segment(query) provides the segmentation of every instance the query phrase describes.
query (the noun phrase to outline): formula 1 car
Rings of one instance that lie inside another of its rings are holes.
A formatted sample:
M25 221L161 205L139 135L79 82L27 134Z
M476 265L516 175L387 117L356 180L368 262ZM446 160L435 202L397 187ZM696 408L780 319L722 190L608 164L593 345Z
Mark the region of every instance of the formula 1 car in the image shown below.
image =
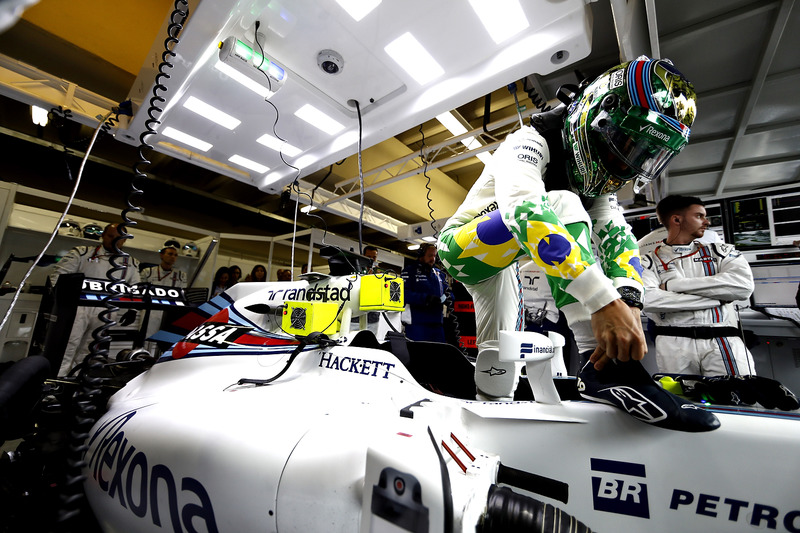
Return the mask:
M708 433L686 433L653 427L607 405L559 399L548 362L559 351L548 338L534 333L504 332L501 337L503 357L523 358L535 401L503 403L474 401L473 365L452 346L408 341L396 336L380 344L369 331L350 331L351 320L369 310L402 308L402 281L389 276L309 276L295 283L239 284L209 304L214 314L110 399L108 410L89 433L85 491L101 526L105 531L210 531L347 532L586 531L741 531L749 528L800 531L800 512L796 498L800 465L800 421L795 413L712 407L722 426Z
M331 276L308 274L296 282L238 284L204 306L209 318L186 334L149 369L135 377L109 399L107 410L88 433L83 453L84 493L101 528L108 532L170 531L373 532L653 531L741 531L754 528L793 532L800 530L797 473L800 469L800 420L797 414L760 409L701 406L715 412L722 426L703 434L673 431L646 424L611 406L585 401L560 399L549 361L559 355L558 338L523 332L501 332L501 357L524 361L534 401L475 402L474 367L454 346L410 341L397 334L380 343L371 332L350 326L368 311L402 309L402 280L390 276Z

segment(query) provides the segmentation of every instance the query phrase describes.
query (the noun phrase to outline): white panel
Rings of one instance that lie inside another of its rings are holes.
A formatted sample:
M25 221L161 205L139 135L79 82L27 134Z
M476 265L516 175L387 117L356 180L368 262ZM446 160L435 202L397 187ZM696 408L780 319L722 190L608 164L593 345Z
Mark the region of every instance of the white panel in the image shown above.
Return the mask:
M362 147L368 147L533 72L546 74L589 55L591 30L590 11L582 0L523 4L532 26L501 46L493 42L469 6L457 0L385 2L359 22L352 20L333 0L314 2L307 0L268 3L229 0L199 3L185 27L174 50L178 56L169 72L160 127L168 125L214 145L207 153L169 154L205 166L269 192L277 192L289 181L306 175L356 152L359 126L355 109L347 105L348 99L377 100L374 105L363 105ZM254 20L259 19L266 54L274 57L287 71L286 83L268 102L214 69L216 42L232 35L245 39L253 37ZM385 54L384 46L406 31L411 31L445 69L445 76L421 87ZM178 105L190 94L244 121L238 128L228 132ZM309 103L345 126L342 135L332 137L297 119L293 112ZM254 141L264 133L276 134L304 152L290 159ZM344 69L337 75L324 74L317 65L316 55L322 49L335 49L344 56ZM128 130L119 137L135 145L145 124L147 110L139 107ZM227 162L234 153L271 168L265 176ZM152 68L143 70L136 83L138 101L147 101L140 88L152 85ZM157 135L148 137L148 142L163 150L156 142L162 139Z

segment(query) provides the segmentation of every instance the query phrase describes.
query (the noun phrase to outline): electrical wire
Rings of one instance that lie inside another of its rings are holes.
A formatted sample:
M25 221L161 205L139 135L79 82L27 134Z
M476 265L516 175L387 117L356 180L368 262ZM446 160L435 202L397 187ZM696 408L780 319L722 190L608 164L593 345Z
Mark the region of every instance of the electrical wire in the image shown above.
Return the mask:
M50 236L47 242L39 254L33 262L23 277L14 295L7 311L0 325L0 331L5 326L24 287L27 280L44 255L56 236L61 225L65 219L77 193L83 174L84 169L96 140L101 130L106 126L106 122L112 115L114 111L109 111L100 122L91 138L89 146L82 160L75 182L72 192L63 211Z
M433 231L434 238L438 238L439 232L435 225L434 210L432 206L431 190L431 178L427 173L428 161L424 154L425 144L425 137L422 125L420 125L419 130L421 137L420 157L423 163L423 175L426 179L425 183L427 203L429 212L430 224ZM448 315L452 317L454 331L454 335L456 339L456 346L465 356L467 355L466 348L462 346L460 332L460 326L457 318L455 314L454 301L454 295L446 275L445 281L446 281L443 292L445 296L445 301L448 311Z
M524 127L522 115L520 110L519 101L517 95L517 91L516 82L512 82L514 83L509 84L507 88L508 88L509 92L513 95L515 103L515 108L517 112L519 121L520 127Z
M358 227L359 249L359 254L363 255L363 235L362 231L363 227L363 216L365 203L364 194L364 181L362 161L362 138L363 134L362 117L359 103L356 99L351 101L354 102L357 111L358 123L358 141L357 145L358 161L358 168L360 192L360 198L359 221Z
M546 112L552 109L536 90L535 85L528 86L528 78L523 78L523 90L527 93L533 104L536 107L542 112ZM516 94L515 97L516 100Z
M297 223L299 212L300 196L303 195L309 198L309 205L313 207L313 192L331 175L333 166L332 164L328 173L318 185L312 191L312 195L302 192L298 182L300 173L300 169L287 162L282 151L279 151L279 156L284 165L294 170L296 174L289 187L290 192L296 193L291 246L290 269L293 276L296 245ZM362 227L364 206L363 177L361 154L362 130L360 106L356 100L355 104L358 112L359 126L358 151L358 160L361 189L361 206L359 220L359 253L363 253ZM266 58L263 46L259 41L258 32L260 21L255 20L254 40L261 53L261 61L256 68L266 77L269 91L272 92L272 84L269 75L260 68L263 64ZM275 119L272 126L272 131L275 137L284 143L289 142L277 133L277 126L280 116L277 106L267 98L265 100L275 111ZM321 244L325 245L325 240L328 230L326 221L321 216L313 214L309 211L306 215L320 220L324 226ZM343 164L345 160L341 160L337 165Z
M279 156L284 165L294 170L296 174L290 186L290 191L294 190L298 195L295 202L290 262L290 271L294 278L294 267L296 243L297 223L299 208L299 200L300 188L297 182L299 178L300 172L299 168L287 162L282 151L283 150L279 150ZM256 68L266 77L268 85L268 90L272 93L272 85L271 80L267 72L263 71L261 67L266 59L263 45L259 42L258 31L261 22L256 19L255 23L254 40L261 53L261 61ZM276 105L267 98L263 99L275 110L275 119L272 125L272 131L274 136L284 143L289 142L277 133L277 125L280 118L280 112ZM322 218L317 215L310 215L322 220L325 225L325 234L327 234L327 226Z
M435 225L434 209L432 205L432 198L431 177L427 174L428 164L428 160L424 153L425 145L425 137L422 125L421 123L418 130L422 137L420 149L420 158L423 164L423 175L425 178L426 198L430 221L430 225L433 231L433 237L438 238L438 231Z
M108 379L99 372L107 361L108 349L111 337L105 333L116 323L111 317L118 308L111 301L114 295L110 294L103 299L104 311L98 315L103 324L91 333L95 341L90 344L89 353L80 364L77 375L78 391L69 398L76 411L74 426L70 432L70 443L64 482L60 487L58 521L67 527L80 513L80 503L84 500L82 484L85 477L83 470L87 464L84 457L88 446L86 442L89 437L89 432L101 415L109 394L107 385ZM125 228L137 224L128 215L142 210L133 203L133 199L143 193L136 185L137 180L147 177L140 167L149 163L144 154L144 149L152 148L146 141L147 137L155 133L153 126L161 121L154 115L164 110L158 106L167 100L159 94L168 89L161 81L170 77L164 69L173 67L169 59L177 55L170 49L179 42L177 38L188 15L188 4L186 0L175 0L164 44L164 49L150 100L144 132L140 135L139 160L133 166L134 176L131 181L131 190L127 199L127 207L121 212L122 224L117 225L118 237L113 240L113 254L110 259L111 266L106 276L114 283L116 274L127 269L128 255L119 248L118 242L132 237ZM126 261L121 265L115 261L121 257Z

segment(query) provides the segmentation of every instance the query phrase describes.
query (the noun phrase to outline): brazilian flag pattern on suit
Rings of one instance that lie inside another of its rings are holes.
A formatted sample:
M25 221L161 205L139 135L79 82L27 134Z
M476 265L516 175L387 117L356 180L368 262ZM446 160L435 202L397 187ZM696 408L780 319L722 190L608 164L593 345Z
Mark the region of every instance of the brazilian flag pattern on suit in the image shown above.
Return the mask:
M597 263L592 246L592 232L602 271L607 279L615 280L614 285L629 285L641 287L641 265L635 240L619 211L614 195L597 197L589 216L575 195L566 191L545 192L539 169L547 163L546 146L536 132L520 130L510 142L503 145L494 156L494 168L486 170L473 187L457 213L450 220L440 235L440 255L444 265L454 278L468 285L475 285L489 279L524 255L531 257L545 272L558 308L577 301L574 291L567 291L570 284ZM533 164L523 158L538 151L544 153L543 161Z
M609 278L615 279L624 278L634 280L641 284L643 268L636 239L626 224L620 224L613 220L600 221L594 218L592 222L598 245L603 270Z
M550 208L547 197L543 195L538 202L525 202L514 210L507 227L501 220L499 211L490 212L459 228L451 229L441 237L446 246L444 263L453 276L467 285L478 283L490 277L524 255L533 258L545 273L559 308L577 300L565 291L569 283L596 262L591 250L589 228L583 223L562 224ZM595 230L599 246L600 266L609 278L628 278L641 284L641 265L635 239L623 226L607 219L604 225ZM594 218L593 225L601 222Z

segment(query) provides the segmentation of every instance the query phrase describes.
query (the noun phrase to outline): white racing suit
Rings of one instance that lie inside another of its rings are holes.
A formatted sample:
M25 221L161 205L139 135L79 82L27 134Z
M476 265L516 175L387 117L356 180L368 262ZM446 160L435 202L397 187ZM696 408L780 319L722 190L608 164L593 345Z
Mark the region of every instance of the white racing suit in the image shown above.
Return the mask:
M187 284L187 274L181 270L175 269L167 271L162 269L160 265L142 269L140 275L142 283L149 283L153 286L157 286L177 288L185 288ZM151 310L147 327L145 334L145 338L149 338L161 329L164 311L158 310ZM155 342L147 341L144 346L151 354L156 355L157 345Z
M476 364L476 383L481 397L507 398L512 395L517 381L515 363L500 362L498 358L498 330L522 330L522 297L517 264L519 257L527 256L536 261L546 275L557 307L564 312L575 335L580 352L597 347L591 331L590 315L620 296L615 288L625 285L642 290L641 267L635 240L613 195L597 198L588 214L578 196L568 191L545 191L543 175L550 158L547 145L543 137L531 127L524 127L507 137L455 213L447 222L439 237L438 250L443 264L454 278L464 283L474 300L476 317L476 335L479 352ZM592 250L592 240L599 251L600 264L596 263Z
M752 357L744 343L740 332L738 316L733 302L749 298L754 288L752 273L746 260L732 245L721 243L706 245L696 241L688 245L660 245L643 257L645 293L644 312L656 325L656 357L660 372L708 375L756 375Z
M88 278L107 279L107 272L111 268L110 259L113 254L107 251L101 244L95 247L89 246L78 246L69 251L54 267L54 271L50 275L51 284L55 285L59 275L71 273L82 273ZM93 341L92 332L103 323L98 316L105 308L78 305L74 322L66 348L58 376L66 376L69 372L89 351L89 344ZM123 279L129 285L138 283L140 279L138 268L138 261L131 256L114 259L119 266L126 266L124 271L116 271L114 277ZM119 312L109 317L114 320L119 320Z

